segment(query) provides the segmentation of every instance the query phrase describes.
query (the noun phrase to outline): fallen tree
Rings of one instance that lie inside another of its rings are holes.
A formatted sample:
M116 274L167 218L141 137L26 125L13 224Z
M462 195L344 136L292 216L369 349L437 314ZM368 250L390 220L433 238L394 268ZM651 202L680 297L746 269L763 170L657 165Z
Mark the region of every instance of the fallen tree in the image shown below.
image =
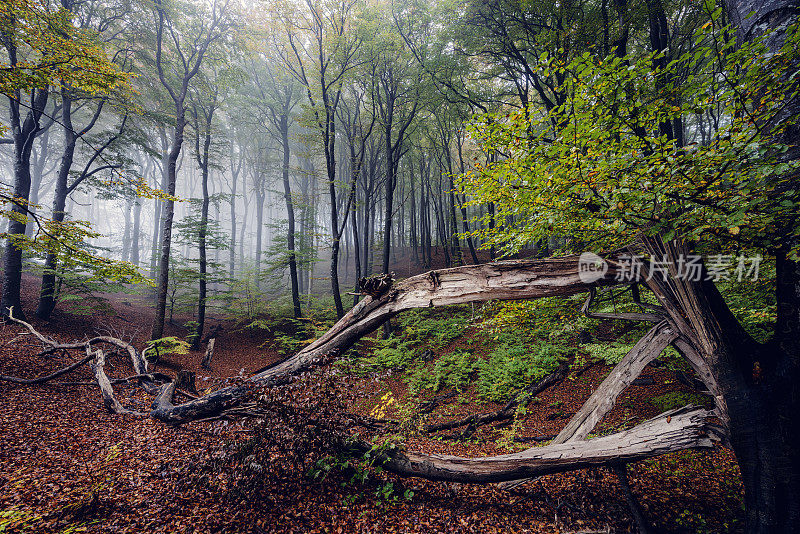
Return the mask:
M257 388L284 385L296 376L337 357L363 336L373 331L395 315L408 309L494 300L511 300L574 295L594 288L622 284L621 267L617 254L605 258L609 269L603 276L587 283L579 273L579 256L538 260L508 261L430 271L384 287L382 291L367 296L321 337L293 356L255 374L243 384L224 388L177 405L172 404L177 382L171 381L162 385L152 404L151 416L169 424L181 424L231 414ZM509 455L471 459L437 455L423 455L398 449L386 454L386 468L401 474L444 480L481 483L505 481L611 463L618 464L688 448L707 448L725 432L713 423L716 414L702 409L689 408L665 414L626 431L586 441L586 437L613 406L617 397L662 350L679 337L671 322L660 316L661 320L623 359L552 444ZM128 344L99 337L75 344L59 344L42 336L28 323L14 319L41 340L47 351L82 347L89 353L92 343L109 343L128 352L138 373L146 377L146 359ZM117 413L131 413L114 399L110 383L102 372L102 353L98 351L92 361L107 409ZM555 376L536 387L546 387L560 376ZM493 417L503 417L507 409Z

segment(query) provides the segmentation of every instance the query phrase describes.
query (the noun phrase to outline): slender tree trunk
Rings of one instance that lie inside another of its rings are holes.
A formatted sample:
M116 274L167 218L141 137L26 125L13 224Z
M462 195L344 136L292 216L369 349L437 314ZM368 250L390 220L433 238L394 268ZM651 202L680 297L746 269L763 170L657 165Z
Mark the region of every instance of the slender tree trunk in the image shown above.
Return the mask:
M39 198L44 171L49 150L49 127L40 135L40 148L33 158L29 206L28 208L31 214L35 214L38 208ZM26 236L32 237L35 224L30 224L26 226Z
M412 166L409 179L410 193L410 237L409 244L414 263L418 265L420 262L418 247L417 228L417 213L415 183L413 165Z
M289 271L294 315L297 319L302 316L299 288L297 261L295 249L295 219L294 204L292 196L290 180L290 151L288 114L285 113L279 116L279 129L281 134L283 153L282 175L284 191L284 196L287 212L287 247L289 255Z
M197 330L192 341L192 350L199 350L204 329L206 312L207 288L207 238L208 220L210 200L208 183L209 175L209 165L213 118L216 105L216 93L207 109L200 108L204 119L201 133L201 127L198 118L198 106L194 107L195 121L195 137L196 158L201 171L201 182L202 198L200 224L198 231L199 273L199 293L197 315ZM200 138L202 134L203 140L202 150L200 146Z
M131 213L133 206L133 199L128 197L125 201L124 218L124 229L123 233L121 257L122 261L128 261L130 253L131 235Z
M464 264L460 243L458 236L458 231L456 209L455 185L453 181L452 173L449 174L449 205L450 211L449 215L451 236L450 235L451 248L455 266Z
M354 257L355 276L353 306L357 304L359 300L359 281L362 276L362 271L360 247L359 225L360 223L358 215L357 203L353 203L352 210L352 218L351 222L352 230Z
M169 284L169 264L171 247L172 229L174 214L174 202L171 198L164 202L162 225L161 250L158 269L157 295L155 316L150 339L158 339L163 337L163 330L166 308L167 295ZM176 189L176 171L177 161L181 151L184 138L185 120L185 110L182 106L178 106L172 145L168 154L167 171L167 193L170 197L174 197Z
M31 108L24 121L20 121L20 99L10 99L11 126L14 143L14 188L13 195L20 203L12 203L11 210L17 215L9 220L8 233L3 260L3 293L0 302L0 314L7 316L11 307L16 318L24 318L20 297L22 270L22 249L15 240L25 235L27 212L27 202L29 198L31 181L30 168L30 160L35 134L40 129L39 120L47 103L49 94L48 90L35 90L31 103ZM14 58L10 63L16 63Z
M62 120L64 139L64 148L56 181L53 204L52 220L57 223L63 222L66 216L65 209L67 195L69 174L73 162L76 143L76 137L72 122L72 100L70 91L66 88L62 93ZM36 313L37 318L48 320L56 304L56 281L57 255L51 252L46 255L42 279L39 303Z
M255 260L255 283L257 288L260 288L261 282L261 267L262 253L263 231L263 216L265 193L263 181L264 179L259 169L254 172L254 179L259 180L256 184L256 227Z
M245 260L244 249L245 234L247 227L249 211L249 196L244 194L244 211L240 233L239 238L239 257L240 265L244 265ZM244 188L244 182L243 185Z
M158 256L158 252L160 248L162 227L162 216L164 205L164 201L155 198L154 223L150 262L150 278L157 279ZM170 152L165 130L162 127L159 131L161 142L162 155L161 164L161 179L160 190L166 192L168 188L169 176L168 178L169 158Z
M469 234L470 230L468 214L465 195L462 193L459 200L462 219L462 228L465 235L466 233L466 240L473 264L478 264L479 262L472 236ZM460 171L463 175L466 171L463 153L463 139L458 136L457 142Z
M141 202L138 198L134 200L133 217L133 225L130 261L134 266L139 267L140 261L140 246L141 224L141 214L142 206Z
M234 280L237 238L236 233L237 229L236 218L236 204L238 177L241 170L241 161L235 168L232 163L231 176L232 174L231 183L230 212L231 228L229 254L229 276L230 280Z

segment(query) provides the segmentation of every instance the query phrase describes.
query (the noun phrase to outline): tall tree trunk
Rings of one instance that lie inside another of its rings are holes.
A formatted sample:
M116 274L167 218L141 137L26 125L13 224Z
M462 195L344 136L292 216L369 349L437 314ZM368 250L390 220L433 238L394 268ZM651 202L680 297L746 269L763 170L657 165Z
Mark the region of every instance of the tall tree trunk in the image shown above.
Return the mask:
M718 352L711 361L713 371L720 376L720 385L730 419L731 441L741 469L744 486L747 518L746 531L756 533L781 532L800 532L800 393L800 264L787 258L785 252L797 243L792 241L791 232L782 232L786 242L776 250L776 286L777 318L774 338L759 350L751 352L726 330L722 332ZM785 0L762 2L754 0L725 0L730 20L737 26L737 40L741 43L762 37L769 31L765 44L774 52L782 46L787 26L796 21L800 10L796 2ZM783 144L797 146L800 141L800 133L795 126L786 130L779 142ZM796 97L787 107L788 114L796 114L800 109L800 99ZM797 151L788 151L786 158L798 158ZM709 301L716 303L717 293L710 291Z
M244 245L245 239L245 234L247 227L249 211L249 195L244 195L244 211L240 233L239 238L239 251L240 265L245 265ZM245 186L243 178L243 188Z
M295 219L294 204L292 196L290 180L290 156L289 125L288 114L285 113L279 116L279 128L281 135L283 154L282 176L284 191L284 196L287 212L287 248L289 256L289 270L294 317L298 318L302 316L299 288L297 261L295 249Z
M739 463L744 486L747 521L746 531L758 533L797 532L800 527L800 450L797 445L800 434L800 371L796 342L800 329L800 279L796 263L786 261L779 256L777 260L779 307L792 309L789 314L779 314L786 318L785 325L777 324L775 342L762 346L754 342L731 313L715 285L709 281L670 280L664 283L656 275L647 282L668 314L682 341L676 344L691 361L700 362L710 371L706 383L716 399L721 419ZM690 250L680 243L646 239L646 249L653 257L664 258L677 268L682 257L687 257ZM788 344L782 345L782 329L790 335Z
M207 291L207 239L208 221L210 200L208 183L209 175L210 151L212 136L213 115L216 108L216 92L207 107L199 106L194 106L195 134L195 148L196 158L201 171L201 182L202 198L200 224L198 231L199 275L199 290L197 316L197 328L192 341L192 350L199 350L205 324ZM202 126L199 120L201 113L203 120ZM200 143L201 135L203 139L202 149Z
M151 333L151 339L158 339L162 337L166 310L166 305L169 282L169 265L171 246L173 220L174 216L174 200L170 199L163 201L163 210L161 244L161 251L159 260L155 317ZM176 171L177 161L181 151L184 138L185 120L185 109L180 105L177 110L177 114L172 143L168 154L167 169L167 193L171 198L175 196L177 175Z
M254 179L259 181L255 184L256 190L256 232L255 255L255 283L258 289L261 285L261 267L262 253L263 231L263 214L266 192L264 188L264 178L261 174L261 169L254 170Z
M130 254L132 223L131 219L133 204L133 198L126 198L125 202L124 217L124 228L123 232L121 256L122 261L128 261Z
M151 245L150 268L150 278L157 279L158 257L158 251L160 250L162 226L162 216L164 205L164 201L159 199L155 199L154 212L154 225ZM170 151L165 129L159 127L159 135L161 143L161 152L162 156L161 161L161 182L159 186L160 190L166 192L168 187L169 177L168 178L169 158Z
M236 233L237 229L236 218L236 202L238 182L238 176L241 171L242 165L242 157L239 158L238 164L233 164L233 148L234 142L231 140L231 183L230 212L231 228L229 254L229 276L230 280L234 280L237 239Z
M140 261L140 246L141 224L141 216L142 204L139 198L134 200L133 217L133 225L131 243L130 261L134 266L139 267Z
M410 171L409 185L410 187L410 228L409 245L414 263L419 265L420 261L418 248L417 227L417 212L415 184L413 165Z
M64 147L55 186L52 219L56 224L64 221L66 215L65 208L68 191L68 182L70 170L72 166L77 138L72 123L72 96L70 90L65 88L62 92L62 121L64 140ZM39 304L35 315L41 319L48 320L55 306L56 302L56 278L57 258L56 254L49 252L46 256L40 292Z
M466 233L466 240L473 264L478 264L479 262L472 236L470 234L470 229L465 195L462 193L459 200L462 219L462 228L465 235ZM458 135L457 142L460 172L464 174L466 170L463 154L463 139Z
M31 214L35 214L38 208L40 191L48 154L49 154L49 127L40 136L39 150L33 156L31 183L28 208ZM26 226L26 236L32 237L35 224L30 224Z
M30 108L23 122L20 116L20 96L18 92L16 99L10 98L11 126L14 145L14 187L13 196L19 201L12 203L11 210L16 216L9 220L8 233L3 260L3 293L0 302L0 314L7 316L12 306L14 317L24 318L20 297L22 270L22 249L16 241L25 235L28 202L31 182L30 167L30 159L35 136L40 128L39 121L47 103L49 95L48 89L38 89L33 91ZM16 63L15 57L10 63Z

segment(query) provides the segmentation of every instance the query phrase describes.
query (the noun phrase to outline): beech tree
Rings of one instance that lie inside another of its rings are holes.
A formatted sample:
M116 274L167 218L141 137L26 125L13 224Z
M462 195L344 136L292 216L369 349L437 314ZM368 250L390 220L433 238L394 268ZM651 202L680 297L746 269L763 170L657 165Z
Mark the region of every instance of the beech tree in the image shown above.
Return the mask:
M798 312L798 233L795 213L799 198L793 183L797 166L792 146L796 144L797 90L789 80L797 67L799 34L785 23L796 20L790 9L767 10L761 24L739 29L739 42L722 39L721 10L717 9L697 37L705 44L667 65L659 65L661 50L642 60L612 58L601 62L587 54L565 66L550 57L550 66L564 77L569 100L532 125L536 135L530 139L531 124L522 113L488 116L474 130L488 150L499 149L506 157L467 176L462 184L480 202L494 202L501 217L522 222L479 234L513 251L522 244L553 235L571 236L575 243L590 243L600 251L624 245L648 258L649 286L677 337L673 343L693 364L716 398L718 413L743 472L749 532L789 532L797 528L798 463L797 450ZM778 316L773 340L765 344L756 343L732 314L713 282L720 277L714 263L731 244L775 257ZM727 121L709 145L682 147L666 126L722 101ZM706 73L677 84L669 71L683 63L704 66ZM709 255L702 276L695 281L682 278L689 256Z
M161 0L156 0L154 6L156 21L156 51L155 66L159 80L168 93L174 105L174 119L173 133L166 159L166 197L162 219L161 249L158 270L156 305L156 314L152 328L152 339L162 338L169 280L169 266L177 175L176 166L182 149L186 124L186 101L192 80L198 73L208 51L212 44L231 31L232 23L228 2L214 3L209 7L181 5L184 10L199 10L194 17L188 17L188 27L181 24L182 18L178 16L178 5L166 4ZM163 53L165 49L169 49L168 54Z
M290 177L290 165L292 154L292 144L290 138L290 130L296 121L296 107L303 96L302 88L286 69L280 69L280 62L268 51L263 51L256 57L252 57L249 72L255 91L254 106L258 113L261 124L266 125L272 135L279 140L282 160L281 175L283 194L287 217L287 230L286 245L290 287L294 316L298 319L302 314L301 310L296 243L296 225L295 206ZM271 64L263 59L272 59ZM271 38L267 43L273 43ZM272 37L280 40L279 36Z
M285 66L305 89L311 121L319 136L325 161L330 212L331 255L330 266L331 288L338 317L344 314L339 283L339 259L340 243L350 211L349 207L343 211L340 218L337 185L336 113L342 94L342 88L346 78L357 64L362 39L352 32L355 12L360 3L356 0L346 0L339 2L318 2L308 0L296 9L286 9L278 15L285 26L288 44L286 48L279 47L278 51Z
M10 201L8 237L4 252L3 293L0 303L0 314L6 315L12 306L21 317L20 288L23 250L26 245L25 232L29 212L28 205L31 183L31 155L34 142L39 134L52 123L52 117L43 117L53 87L67 87L93 94L108 93L127 83L127 75L109 60L100 44L90 32L76 28L70 18L52 10L48 3L4 2L0 18L0 37L8 62L0 76L0 90L9 100L11 138L1 140L5 144L14 144L14 180L13 191L3 192L5 199ZM64 7L68 9L69 3L65 2Z

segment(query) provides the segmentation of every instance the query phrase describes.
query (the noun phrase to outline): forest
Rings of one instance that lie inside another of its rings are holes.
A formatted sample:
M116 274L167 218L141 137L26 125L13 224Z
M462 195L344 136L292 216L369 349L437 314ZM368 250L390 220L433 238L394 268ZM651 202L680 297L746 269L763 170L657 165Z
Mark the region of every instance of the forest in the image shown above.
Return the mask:
M1 284L0 320L0 532L348 532L800 533L800 3L792 0L0 0L0 146Z

